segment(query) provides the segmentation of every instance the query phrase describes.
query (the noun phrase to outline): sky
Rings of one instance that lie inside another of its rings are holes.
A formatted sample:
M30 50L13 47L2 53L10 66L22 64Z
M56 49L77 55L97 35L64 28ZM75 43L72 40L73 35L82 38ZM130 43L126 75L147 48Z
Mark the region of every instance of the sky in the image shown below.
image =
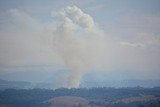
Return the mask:
M25 81L38 82L53 81L53 84L60 84L57 86L72 87L78 87L80 83L88 77L94 77L93 81L122 80L129 79L154 80L159 79L160 73L160 5L160 0L33 0L0 0L0 78L10 80ZM61 81L66 80L67 82Z

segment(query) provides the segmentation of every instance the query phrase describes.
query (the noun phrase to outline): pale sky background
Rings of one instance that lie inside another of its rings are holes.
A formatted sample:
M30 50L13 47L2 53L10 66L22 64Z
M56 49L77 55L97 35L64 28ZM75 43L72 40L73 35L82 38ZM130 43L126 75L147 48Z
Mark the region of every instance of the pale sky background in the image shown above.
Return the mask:
M93 52L104 53L103 60L98 60L99 62L90 65L92 66L84 72L80 80L84 82L86 77L94 77L94 80L101 81L112 80L135 79L159 79L160 75L160 0L0 0L0 78L5 79L37 82L41 82L51 80L56 81L58 75L62 79L68 73L69 69L65 65L63 61L56 53L52 45L52 36L59 35L54 33L56 28L63 22L59 14L62 13L68 14L65 9L69 6L75 6L85 14L82 15L89 15L88 21L93 19L96 28L104 33L97 34L105 36L105 45L103 48L104 52L100 50L87 53L88 56L97 57ZM63 16L71 18L74 25L72 26L75 30L77 35L81 36L86 35L84 23L74 22L71 16ZM96 40L95 44L91 47L96 49ZM94 64L99 65L94 68ZM81 21L85 21L85 19Z

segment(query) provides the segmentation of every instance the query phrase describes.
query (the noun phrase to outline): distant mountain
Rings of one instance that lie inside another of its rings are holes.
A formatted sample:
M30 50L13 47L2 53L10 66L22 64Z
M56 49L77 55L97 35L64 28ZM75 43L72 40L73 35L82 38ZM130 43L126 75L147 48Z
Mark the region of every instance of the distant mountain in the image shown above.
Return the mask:
M0 90L9 89L9 88L18 89L28 89L31 85L31 83L30 82L18 81L9 81L0 79Z
M55 88L52 83L48 83L44 82L34 83L23 81L11 81L0 79L0 90L11 89L31 89L35 88L48 89L55 89Z
M23 71L18 71L9 73L9 76L7 73L3 73L3 75L0 74L0 79L8 80L13 81L21 81L36 82L42 82L46 80L52 76L53 74L54 76L54 73L46 71L42 71L38 69L39 70L34 71L30 71L30 70L22 72Z
M100 82L96 81L85 81L81 83L81 87L89 88L94 87L113 87L117 88L124 87L136 87L138 86L146 88L159 87L160 85L160 80L118 80L120 81L116 80L114 81L104 81Z
M85 81L81 82L80 87L83 88L102 87L112 87L116 88L125 87L140 87L149 88L156 87L160 87L160 80L122 80L120 81L106 81L102 82L90 81ZM57 84L55 84L51 82L44 82L34 83L22 81L12 81L0 79L0 90L9 89L9 88L16 89L31 89L35 88L48 89L56 89L57 87L57 85L59 81L57 81Z

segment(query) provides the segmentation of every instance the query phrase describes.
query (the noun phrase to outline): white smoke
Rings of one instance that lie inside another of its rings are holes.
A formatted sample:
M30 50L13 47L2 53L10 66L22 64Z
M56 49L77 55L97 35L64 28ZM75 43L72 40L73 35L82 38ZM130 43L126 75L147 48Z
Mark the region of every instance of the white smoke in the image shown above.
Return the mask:
M54 33L53 42L53 47L55 52L61 57L64 62L66 67L71 71L68 78L68 86L69 88L74 87L78 87L80 83L81 78L86 71L97 64L100 60L102 56L104 48L104 37L103 33L96 25L93 20L91 16L83 12L82 10L75 6L71 6L73 7L68 7L59 12L59 16L61 20L61 24L59 25Z

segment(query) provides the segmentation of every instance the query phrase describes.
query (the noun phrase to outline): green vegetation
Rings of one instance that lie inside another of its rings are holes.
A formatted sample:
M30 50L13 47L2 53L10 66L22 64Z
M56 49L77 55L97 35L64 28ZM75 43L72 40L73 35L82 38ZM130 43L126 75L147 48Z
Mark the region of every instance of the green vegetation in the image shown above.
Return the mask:
M113 88L98 88L86 89L82 88L76 89L74 88L70 89L62 88L54 90L42 89L27 89L29 90L21 89L18 90L14 89L8 89L1 91L0 92L0 107L53 107L57 107L47 102L54 98L61 96L74 96L86 99L88 102L88 107L159 107L160 105L160 87L154 88L146 88L136 87L134 88L117 88L119 89ZM80 104L75 107L84 107Z

